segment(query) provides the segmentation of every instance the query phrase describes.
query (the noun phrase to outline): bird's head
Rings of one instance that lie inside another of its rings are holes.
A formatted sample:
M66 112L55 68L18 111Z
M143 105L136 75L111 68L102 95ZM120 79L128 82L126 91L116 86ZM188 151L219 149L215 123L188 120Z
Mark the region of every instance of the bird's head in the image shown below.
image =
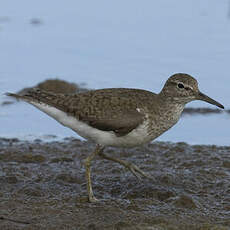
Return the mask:
M176 102L185 104L194 100L201 100L217 106L220 108L224 109L223 105L204 94L200 92L199 88L198 87L198 83L196 79L191 76L187 74L182 73L178 73L173 75L166 81L166 82L161 92L159 93L167 97L171 99L171 100Z

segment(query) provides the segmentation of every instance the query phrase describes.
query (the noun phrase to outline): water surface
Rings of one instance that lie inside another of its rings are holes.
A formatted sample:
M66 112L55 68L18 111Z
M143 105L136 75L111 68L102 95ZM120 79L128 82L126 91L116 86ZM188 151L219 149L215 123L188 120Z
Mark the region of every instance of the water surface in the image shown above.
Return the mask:
M167 78L175 72L186 72L196 77L200 84L200 89L229 108L229 88L230 32L229 1L202 0L182 1L148 1L142 2L135 0L109 2L104 0L95 2L71 0L67 2L48 1L42 0L36 3L28 0L15 1L9 0L2 0L0 11L0 94L9 91L14 92L28 86L32 86L45 79L58 77L71 82L86 83L89 88L122 87L134 87L159 92ZM185 141L191 143L228 145L229 115L221 115L186 117L173 129L158 139L170 141ZM1 127L0 136L17 136L52 134L63 136L74 135L72 131L68 131L60 127L49 118L26 105L20 104L0 109ZM190 106L210 106L202 102L192 102Z

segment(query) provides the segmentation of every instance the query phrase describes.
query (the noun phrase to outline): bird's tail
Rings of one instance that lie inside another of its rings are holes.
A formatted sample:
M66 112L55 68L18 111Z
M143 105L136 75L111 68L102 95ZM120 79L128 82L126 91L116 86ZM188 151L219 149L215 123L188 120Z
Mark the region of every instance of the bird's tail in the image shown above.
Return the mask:
M8 96L18 99L23 99L21 100L25 99L25 96L21 95L8 92L4 94L7 96Z
M45 91L38 88L34 88L29 90L28 90L22 94L18 94L7 92L6 95L7 96L13 97L20 100L24 100L30 102L30 101L43 102L47 101L51 101L57 96L54 93Z
M66 100L69 98L64 97L64 94L57 94L50 92L45 91L38 88L34 88L32 89L26 91L26 92L21 95L22 94L6 93L6 95L12 97L16 99L25 101L31 104L36 106L38 104L44 104L55 107L61 110L63 110L63 107L65 107Z

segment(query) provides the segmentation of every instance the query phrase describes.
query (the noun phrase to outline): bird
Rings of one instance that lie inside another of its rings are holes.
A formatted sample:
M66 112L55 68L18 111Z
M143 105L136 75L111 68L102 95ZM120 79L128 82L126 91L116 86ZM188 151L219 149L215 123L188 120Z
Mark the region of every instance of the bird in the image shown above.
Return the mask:
M155 139L168 130L177 123L186 104L195 100L200 100L214 105L224 110L223 105L201 92L198 87L198 83L196 79L190 75L185 73L177 73L168 78L161 91L157 94L143 89L123 88L107 88L72 94L57 94L52 92L48 92L37 88L30 90L23 95L11 93L6 93L6 95L29 103L50 116L63 125L71 129L84 138L93 142L96 144L95 150L86 158L84 162L87 185L88 199L89 202L97 202L98 200L94 195L92 187L91 176L91 162L97 155L104 159L110 160L118 163L129 169L132 174L140 179L144 177L152 179L151 177L134 164L108 155L104 153L104 149L109 146L116 147L125 147L129 148L142 145Z

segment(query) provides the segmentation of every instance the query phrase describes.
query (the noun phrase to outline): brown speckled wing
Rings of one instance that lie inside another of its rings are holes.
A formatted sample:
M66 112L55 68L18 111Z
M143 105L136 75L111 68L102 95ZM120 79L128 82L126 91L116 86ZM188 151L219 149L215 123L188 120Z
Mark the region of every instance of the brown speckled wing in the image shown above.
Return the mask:
M95 128L105 131L112 131L118 136L124 136L130 132L143 122L144 116L142 113L137 111L138 106L142 103L146 95L147 91L128 89L108 89L96 90L83 93L66 95L68 94L56 94L49 92L43 91L39 89L33 89L35 90L28 91L25 95L21 96L13 94L7 94L11 96L28 101L26 102L34 101L47 104L67 113L72 116L76 117L78 120L82 121Z

